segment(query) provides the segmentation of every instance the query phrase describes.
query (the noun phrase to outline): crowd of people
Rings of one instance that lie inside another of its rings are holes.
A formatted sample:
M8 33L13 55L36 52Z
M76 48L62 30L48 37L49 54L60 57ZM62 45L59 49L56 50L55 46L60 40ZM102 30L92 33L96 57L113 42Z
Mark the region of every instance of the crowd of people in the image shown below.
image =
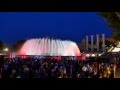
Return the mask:
M101 63L96 62L92 62L77 60L55 60L43 59L45 60L34 58L23 58L25 59L19 58L12 58L14 59L5 58L3 64L1 65L1 69L0 74L1 78L115 78L116 65L112 63L107 63L99 62Z

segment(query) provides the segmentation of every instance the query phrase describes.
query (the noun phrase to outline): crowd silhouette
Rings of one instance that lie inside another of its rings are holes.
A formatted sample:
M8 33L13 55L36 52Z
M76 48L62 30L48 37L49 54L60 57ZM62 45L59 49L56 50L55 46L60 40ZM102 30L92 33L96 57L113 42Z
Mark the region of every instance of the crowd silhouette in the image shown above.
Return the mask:
M53 60L47 59L29 58L11 58L13 59L8 58L4 58L3 62L1 62L1 66L0 75L1 78L115 78L115 74L117 65L113 63L97 62L93 62L78 60L64 60L66 59L60 60Z

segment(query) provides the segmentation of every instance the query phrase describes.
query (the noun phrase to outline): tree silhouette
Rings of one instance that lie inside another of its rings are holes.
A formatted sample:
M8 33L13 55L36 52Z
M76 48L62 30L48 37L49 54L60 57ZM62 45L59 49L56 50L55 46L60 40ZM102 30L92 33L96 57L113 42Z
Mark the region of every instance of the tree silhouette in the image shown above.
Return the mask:
M0 51L4 51L3 50L5 47L5 43L4 45L3 41L0 40Z
M108 24L109 27L113 29L112 36L115 40L120 40L120 12L100 12L99 15L101 15L103 18L104 16L104 18Z
M12 47L13 51L17 51L22 47L26 40L21 40L17 41L15 44L14 43Z

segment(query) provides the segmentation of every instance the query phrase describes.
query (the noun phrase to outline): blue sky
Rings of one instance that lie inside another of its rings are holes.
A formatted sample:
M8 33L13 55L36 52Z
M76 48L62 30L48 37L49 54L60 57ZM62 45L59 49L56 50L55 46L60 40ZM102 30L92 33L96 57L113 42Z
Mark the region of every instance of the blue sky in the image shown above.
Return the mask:
M107 25L103 18L100 16L95 12L0 12L0 40L4 41L6 43L10 43L8 44L14 43L18 40L24 39L35 38L39 38L43 37L48 36L52 38L67 40L71 40L79 43L86 35L91 35L91 34L95 35L96 34L100 34L105 33L106 35L106 37L110 37L112 31Z

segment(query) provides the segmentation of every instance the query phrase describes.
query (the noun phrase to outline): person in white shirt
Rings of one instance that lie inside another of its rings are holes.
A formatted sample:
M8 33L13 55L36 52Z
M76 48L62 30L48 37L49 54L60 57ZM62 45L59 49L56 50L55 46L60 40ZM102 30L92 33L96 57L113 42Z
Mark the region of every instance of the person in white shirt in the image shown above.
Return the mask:
M87 72L88 70L85 64L82 68L83 73L84 72Z
M85 79L88 75L87 70L88 72L88 69L86 65L85 64L82 68L83 73L83 77L85 77Z

